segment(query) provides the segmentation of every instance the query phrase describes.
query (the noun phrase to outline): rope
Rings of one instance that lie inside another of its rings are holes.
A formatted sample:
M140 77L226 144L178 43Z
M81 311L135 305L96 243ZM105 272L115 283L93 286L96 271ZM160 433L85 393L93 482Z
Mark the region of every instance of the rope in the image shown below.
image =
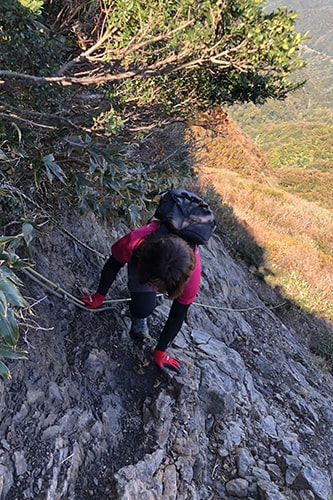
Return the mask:
M80 308L92 312L100 312L113 309L107 305L110 304L125 302L129 302L131 298L108 299L104 302L104 306L93 309L87 308L81 300L74 296L64 289L58 284L53 282L32 268L22 270L29 277L43 286L60 298L65 298ZM215 306L194 301L193 304L200 307L231 312L247 312L262 308L262 305L246 308L237 309L219 306ZM286 304L286 301L275 306L268 307L270 310L278 308ZM157 294L158 297L163 296L163 294Z
M17 196L24 199L31 204L36 208L50 221L57 226L60 230L66 234L80 245L85 248L99 256L105 259L106 256L81 241L75 236L66 229L51 215L42 207L38 203L33 200L20 190L17 188L4 181L0 182L0 189L8 190Z
M45 287L54 294L60 298L65 298L80 308L92 312L100 312L113 309L107 306L110 304L125 302L129 302L132 298L110 299L103 302L104 306L93 309L87 308L85 304L78 298L74 296L64 289L41 274L31 267L27 268L21 270L32 279ZM105 255L87 245L62 226L52 217L47 214L50 220L58 226L60 230L66 234L76 242L88 250L105 259ZM231 312L247 312L262 308L262 305L246 308L241 308L237 309L200 303L195 301L192 303L197 306L212 309ZM266 306L268 309L273 310L283 306L287 302L283 302L275 306ZM24 195L32 203L36 206L41 209L40 206ZM0 183L0 187L4 187L8 189L8 187ZM157 294L158 298L164 294ZM47 212L42 209L45 214Z
M68 235L72 239L83 247L94 253L104 259L107 257L98 251L92 248L88 245L84 243L81 241L66 229L62 227L59 223L55 222L61 231Z
M112 307L108 307L108 304L118 302L122 302L129 301L131 298L108 300L103 303L106 305L97 309L90 309L86 307L82 301L78 298L74 296L60 286L60 285L53 282L32 268L28 269L22 269L23 272L30 278L45 288L58 297L62 299L67 299L67 301L73 303L79 308L93 312L99 312L112 309Z
M232 312L246 312L251 311L262 308L262 306L260 305L247 308L237 309L224 307L218 306L214 306L212 305L199 303L195 301L196 302L193 302L195 305L207 308L215 309L220 310ZM269 309L272 310L281 307L287 303L283 302L275 306L265 306Z

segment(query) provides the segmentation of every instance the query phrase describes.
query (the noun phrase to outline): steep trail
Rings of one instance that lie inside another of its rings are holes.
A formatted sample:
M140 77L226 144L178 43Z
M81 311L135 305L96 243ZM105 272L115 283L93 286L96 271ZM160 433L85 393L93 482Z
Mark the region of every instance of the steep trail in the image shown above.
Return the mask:
M202 247L203 276L198 302L212 307L191 306L188 319L171 350L185 366L184 376L167 376L151 363L152 349L170 306L169 301L161 298L155 312L149 320L150 333L141 349L128 336L129 321L126 303L116 303L113 309L94 314L80 309L43 289L34 281L24 278L24 294L37 302L34 308L36 326L25 333L21 341L28 350L28 360L11 366L13 378L10 383L0 382L1 398L0 422L1 440L1 498L73 499L94 498L224 499L229 500L241 494L247 498L288 499L317 498L327 500L332 492L330 477L333 460L332 435L333 377L314 366L309 352L274 314L281 305L273 290L264 291L243 266L230 258L217 235L207 247ZM75 295L91 291L97 284L102 259L75 243L56 227L50 227L34 241L34 260L36 269ZM93 217L82 218L76 214L64 214L60 224L103 255L107 255L112 241L124 233L126 227L117 220L110 226L102 225ZM127 298L126 273L122 271L108 298Z

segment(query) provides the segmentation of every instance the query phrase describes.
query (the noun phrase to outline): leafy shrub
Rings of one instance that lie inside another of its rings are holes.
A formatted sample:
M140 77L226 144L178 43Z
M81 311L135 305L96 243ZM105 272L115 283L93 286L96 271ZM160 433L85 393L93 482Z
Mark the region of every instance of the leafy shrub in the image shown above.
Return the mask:
M0 10L2 14L0 22L0 67L3 69L39 75L44 75L52 73L57 67L59 56L63 49L55 37L50 36L50 31L35 14L32 10L23 6L17 1L0 0Z
M27 310L29 306L27 302L20 293L19 287L22 283L15 272L25 267L29 267L29 264L20 258L15 252L17 248L23 245L28 248L32 238L33 225L26 221L22 226L22 232L13 236L1 236L0 239L0 357L14 360L25 359L26 352L16 347L19 339L19 329L17 319L22 309ZM11 377L9 369L5 363L0 359L0 376L7 379Z

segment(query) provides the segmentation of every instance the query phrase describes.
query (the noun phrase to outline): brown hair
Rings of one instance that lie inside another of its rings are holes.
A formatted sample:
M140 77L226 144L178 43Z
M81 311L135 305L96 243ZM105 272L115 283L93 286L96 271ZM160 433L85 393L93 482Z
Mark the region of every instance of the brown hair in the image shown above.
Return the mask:
M190 276L195 266L195 261L194 252L185 240L173 234L165 235L152 235L144 239L137 250L139 278L140 282L150 284L154 289L167 292L170 298L176 298L182 294L184 287Z

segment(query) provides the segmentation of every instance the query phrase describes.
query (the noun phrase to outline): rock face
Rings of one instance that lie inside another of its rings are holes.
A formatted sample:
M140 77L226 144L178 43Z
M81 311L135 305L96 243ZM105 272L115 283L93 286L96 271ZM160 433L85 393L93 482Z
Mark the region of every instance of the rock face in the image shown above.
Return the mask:
M191 306L189 316L170 351L181 361L185 371L181 376L164 374L151 363L151 354L170 307L170 302L162 297L149 322L150 334L143 345L137 345L128 335L129 320L126 300L114 302L100 312L86 311L23 274L24 292L34 311L30 327L20 335L22 346L28 350L28 361L10 364L13 379L10 383L0 382L0 498L4 500L29 499L72 499L171 500L238 499L282 500L305 499L328 500L332 498L333 452L333 377L319 370L312 362L308 351L260 299L246 272L229 257L219 237L214 237L208 246L201 249L203 268L202 285L196 303ZM34 258L36 270L75 296L95 290L103 262L97 254L82 246L58 228L50 227L44 235L36 237ZM113 228L101 227L93 218L66 217L62 225L84 243L107 256L110 244L127 229L121 223ZM126 272L122 269L107 298L117 300L127 298Z

